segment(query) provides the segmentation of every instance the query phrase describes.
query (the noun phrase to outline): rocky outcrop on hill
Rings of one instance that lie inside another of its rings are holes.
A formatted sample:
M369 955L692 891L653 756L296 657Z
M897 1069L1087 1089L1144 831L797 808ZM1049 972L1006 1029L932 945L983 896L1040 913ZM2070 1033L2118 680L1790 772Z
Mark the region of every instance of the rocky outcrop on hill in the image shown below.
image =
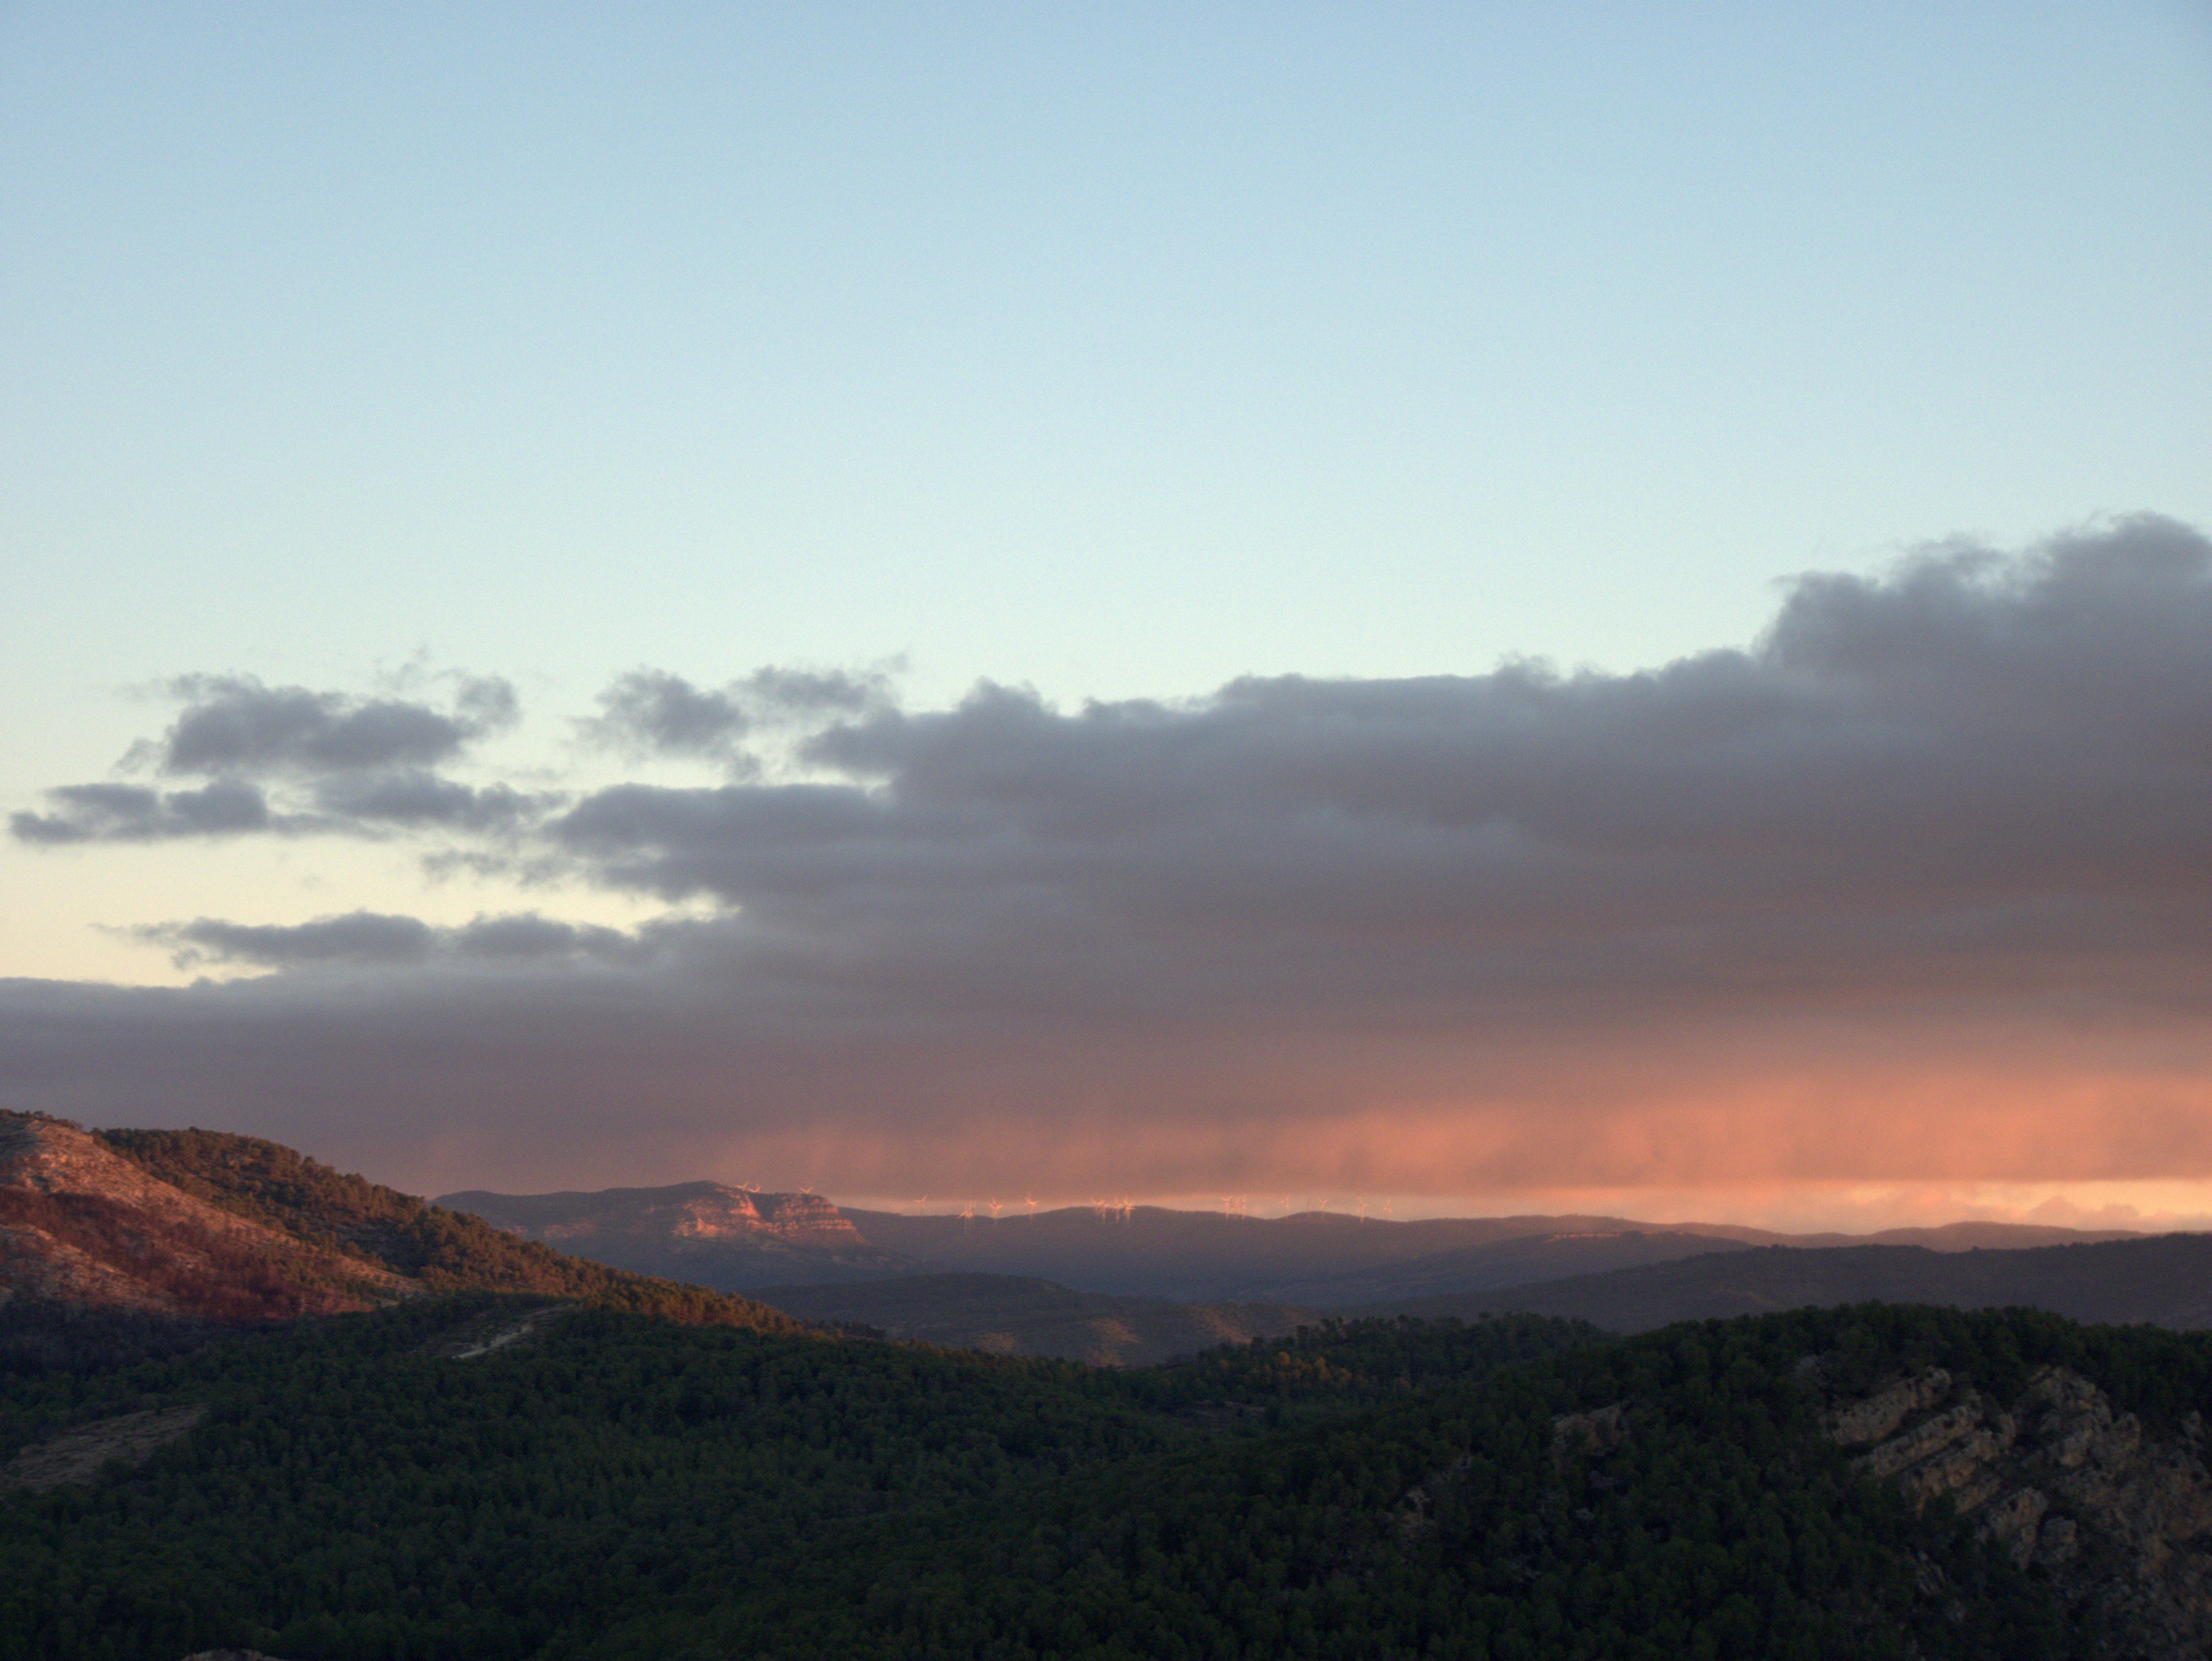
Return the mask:
M856 1281L907 1272L921 1266L910 1258L875 1246L827 1197L810 1192L765 1194L709 1180L662 1187L517 1196L472 1191L441 1196L439 1205L473 1215L503 1229L616 1267L683 1278L728 1291L781 1282Z
M2064 1605L2110 1637L2105 1653L2155 1661L2199 1661L2212 1652L2212 1476L2206 1469L2207 1429L2200 1413L2159 1431L2123 1411L2090 1379L2061 1367L2039 1368L2017 1397L2001 1403L1937 1367L1893 1382L1867 1396L1831 1402L1823 1424L1868 1476L1893 1482L1916 1510L1945 1499L2023 1567L2046 1576ZM1821 1371L1816 1361L1804 1370L1817 1383Z

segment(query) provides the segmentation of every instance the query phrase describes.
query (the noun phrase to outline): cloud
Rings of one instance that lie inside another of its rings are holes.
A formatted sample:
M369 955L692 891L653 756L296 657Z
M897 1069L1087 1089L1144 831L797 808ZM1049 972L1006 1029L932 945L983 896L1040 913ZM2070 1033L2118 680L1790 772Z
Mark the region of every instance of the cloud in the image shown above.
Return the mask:
M141 842L266 833L289 835L317 834L374 836L404 831L444 830L489 835L511 834L540 817L562 799L556 794L520 792L504 785L471 787L417 768L337 776L316 780L298 811L277 813L259 785L222 779L198 789L164 791L120 783L63 786L46 792L56 810L46 814L18 812L11 815L10 834L20 842L45 846L99 842Z
M187 837L214 837L289 827L272 815L264 793L255 785L234 780L218 780L199 789L165 791L119 784L92 784L54 788L46 793L58 810L47 815L20 811L10 815L10 834L21 842L50 846L98 841L143 842Z
M736 697L727 691L702 691L681 677L662 671L646 670L623 676L600 695L601 714L584 724L586 735L596 743L634 755L654 754L730 758L752 724Z
M1243 680L1192 704L1116 703L1060 713L1027 694L987 687L947 712L877 711L813 735L805 758L850 782L612 787L576 803L547 833L605 882L674 898L711 895L788 943L879 974L886 997L925 997L957 982L965 997L1208 1007L1425 1009L1437 1019L1510 1006L1679 1009L1741 999L1816 1003L1927 985L1959 997L2087 976L2161 998L2200 975L2212 937L2212 549L2184 526L2139 519L2011 561L1960 549L1926 556L1886 579L1816 577L1796 584L1762 640L1631 676L1561 676L1527 664L1476 676L1394 681Z
M763 667L736 684L741 696L759 719L769 722L805 723L826 717L851 717L888 706L892 700L889 677L881 671L797 670L770 665Z
M240 963L276 967L329 963L380 964L419 963L428 958L437 938L436 931L420 920L408 917L357 912L293 925L250 925L204 918L188 923L151 926L134 931L141 938L168 947L181 967L207 963Z
M495 677L460 677L448 712L418 702L265 686L249 676L198 676L173 681L171 693L190 700L161 740L134 744L123 766L166 774L217 774L198 788L164 791L121 782L74 785L46 791L52 812L12 814L9 832L17 841L37 846L232 836L249 833L381 835L427 828L499 836L511 833L557 805L558 795L520 792L504 785L472 786L441 776L430 764L456 758L475 740L515 722L519 705L510 683Z
M428 766L453 758L477 737L514 721L519 707L511 685L496 678L464 680L450 712L397 699L363 700L296 687L270 688L247 676L204 676L179 678L171 691L190 700L160 742L138 750L137 758L165 773L258 776L276 773L324 773Z
M617 890L714 905L716 915L653 931L650 954L575 949L500 960L445 935L421 955L169 995L18 989L0 1002L0 1098L91 1118L180 1082L277 1131L467 1180L597 1182L743 1172L880 1192L971 1180L1183 1192L1290 1183L1401 1193L1700 1183L2142 1180L2212 1173L2212 543L2174 522L2142 517L2067 536L2021 555L1946 545L1881 576L1799 579L1759 640L1633 675L1560 675L1536 664L1403 680L1243 679L1194 700L1054 706L988 685L948 710L818 704L796 734L798 777L600 789L508 829L526 854Z
M653 953L655 930L650 928L634 935L603 926L578 924L527 912L482 918L446 934L446 944L461 958L500 962L538 961L581 957L632 963L647 960Z
M759 730L810 726L890 706L889 679L880 672L796 670L769 665L717 688L703 689L669 672L647 669L623 675L599 695L600 714L581 724L584 735L590 742L637 757L653 755L720 760L748 774L756 765L742 747L744 739Z
M472 788L422 769L397 769L357 775L345 775L319 781L313 796L317 810L331 821L362 827L446 827L487 833L513 830L544 813L558 797L518 791L504 785Z
M415 918L358 911L289 925L251 925L210 918L141 927L131 931L139 938L169 949L179 966L238 965L277 969L331 965L359 966L421 965L436 960L534 965L581 958L632 962L646 961L653 949L648 938L597 925L581 925L526 913L479 918L463 926L437 929Z

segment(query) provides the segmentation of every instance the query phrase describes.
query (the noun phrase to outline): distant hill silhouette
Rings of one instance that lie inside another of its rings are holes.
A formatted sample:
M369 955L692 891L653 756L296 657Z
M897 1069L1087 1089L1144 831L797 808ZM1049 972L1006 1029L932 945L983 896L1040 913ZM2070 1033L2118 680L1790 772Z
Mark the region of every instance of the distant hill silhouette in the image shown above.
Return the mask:
M1323 1291L1338 1278L1374 1274L1441 1254L1549 1237L1617 1236L1655 1228L1630 1220L1595 1216L1424 1219L1405 1222L1316 1210L1269 1218L1137 1206L1066 1208L1000 1218L909 1215L848 1208L846 1214L870 1241L947 1269L1037 1276L1078 1289L1198 1301L1261 1299L1309 1303L1308 1288ZM1341 1298L1347 1302L1389 1294L1393 1282L1359 1282ZM1578 1258L1564 1272L1578 1272L1589 1265ZM1532 1263L1533 1276L1552 1272Z
M438 1201L525 1237L618 1267L746 1294L766 1287L858 1282L925 1272L967 1272L1042 1280L1076 1291L1199 1303L1259 1301L1327 1310L1500 1288L1759 1246L1831 1246L1908 1243L1948 1252L2129 1238L2028 1225L1972 1222L1865 1236L1792 1235L1727 1224L1656 1224L1601 1215L1396 1220L1313 1210L1273 1218L1145 1206L1096 1205L989 1215L902 1214L836 1205L815 1194L761 1193L704 1181L656 1187L517 1195L466 1190Z
M842 1207L858 1230L874 1244L943 1268L1042 1277L1073 1288L1193 1301L1270 1300L1334 1308L1382 1300L1558 1278L1675 1256L1755 1245L1837 1246L1896 1241L1948 1251L2128 1238L2124 1233L2086 1233L2034 1226L1973 1222L1867 1236L1791 1235L1726 1224L1657 1224L1609 1215L1528 1215L1398 1221L1314 1210L1273 1219L1145 1206L1066 1208L1005 1217L913 1215Z
M1310 1311L1279 1304L1187 1304L1165 1300L1079 1292L1040 1279L954 1272L856 1284L759 1288L753 1295L787 1313L811 1320L866 1326L890 1337L1006 1355L1053 1357L1102 1365L1151 1365L1219 1345L1285 1335L1321 1318Z
M1273 1288L1279 1296L1317 1308L1337 1309L1378 1301L1508 1287L1717 1252L1730 1253L1755 1249L1743 1242L1705 1234L1662 1229L1625 1229L1618 1233L1535 1234L1463 1247L1348 1273L1285 1282Z
M2212 1328L2212 1234L2179 1234L2118 1240L2026 1248L1940 1252L1920 1246L1868 1245L1811 1249L1778 1246L1701 1256L1532 1284L1378 1302L1346 1313L1470 1318L1484 1312L1524 1312L1579 1318L1615 1332L1640 1332L1681 1321L1869 1301L1927 1304L1961 1308L2033 1307L2086 1322L2154 1325L2179 1330Z

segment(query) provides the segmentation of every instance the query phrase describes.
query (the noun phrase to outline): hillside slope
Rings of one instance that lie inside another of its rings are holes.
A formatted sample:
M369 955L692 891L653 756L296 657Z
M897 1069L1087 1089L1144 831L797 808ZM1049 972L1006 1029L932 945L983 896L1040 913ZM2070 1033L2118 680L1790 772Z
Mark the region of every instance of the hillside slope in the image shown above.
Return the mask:
M198 1131L88 1131L51 1118L0 1112L0 1357L11 1365L52 1365L112 1354L159 1352L222 1328L367 1309L435 1291L474 1288L539 1294L690 1321L787 1329L793 1323L764 1306L568 1257L257 1139Z
M386 1265L302 1239L161 1180L92 1135L58 1120L0 1112L0 1348L54 1360L116 1346L161 1349L209 1325L274 1320L368 1308L407 1294L411 1282Z

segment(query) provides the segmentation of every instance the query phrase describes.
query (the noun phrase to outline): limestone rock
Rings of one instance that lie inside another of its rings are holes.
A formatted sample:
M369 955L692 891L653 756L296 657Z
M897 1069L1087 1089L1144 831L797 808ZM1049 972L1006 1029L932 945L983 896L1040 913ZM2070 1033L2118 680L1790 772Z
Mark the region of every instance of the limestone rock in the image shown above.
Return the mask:
M1983 1420L1983 1408L1978 1397L1967 1391L1964 1400L1917 1423L1911 1429L1881 1444L1856 1462L1860 1467L1878 1478L1893 1476L1973 1432Z
M2041 1526L2050 1506L2049 1496L2035 1487L2023 1487L2013 1490L1995 1503L1985 1505L1984 1527L2006 1550L2017 1566L2025 1568L2039 1550ZM2053 1526L2068 1530L2069 1541L2074 1525L2068 1519L2052 1519Z
M2152 1661L2201 1661L2212 1652L2212 1474L2206 1470L2207 1432L2196 1413L2167 1434L2153 1434L2135 1414L2116 1412L2109 1397L2091 1380L2066 1368L2043 1367L2009 1405L1994 1402L1936 1368L1859 1399L1830 1403L1823 1421L1832 1439L1845 1447L1870 1447L1853 1461L1867 1476L1893 1482L1916 1510L1945 1499L2005 1550L2016 1565L2045 1573L2063 1604L2117 1639L2109 1652Z
M1562 1463L1578 1456L1602 1455L1619 1446L1628 1435L1626 1403L1619 1403L1586 1412L1559 1415L1553 1420L1553 1459Z
M1922 1374L1831 1413L1826 1422L1831 1437L1841 1446L1852 1446L1878 1441L1892 1434L1907 1417L1934 1405L1949 1394L1952 1385L1951 1375L1942 1368L1931 1368ZM1813 1372L1801 1365L1801 1372Z

